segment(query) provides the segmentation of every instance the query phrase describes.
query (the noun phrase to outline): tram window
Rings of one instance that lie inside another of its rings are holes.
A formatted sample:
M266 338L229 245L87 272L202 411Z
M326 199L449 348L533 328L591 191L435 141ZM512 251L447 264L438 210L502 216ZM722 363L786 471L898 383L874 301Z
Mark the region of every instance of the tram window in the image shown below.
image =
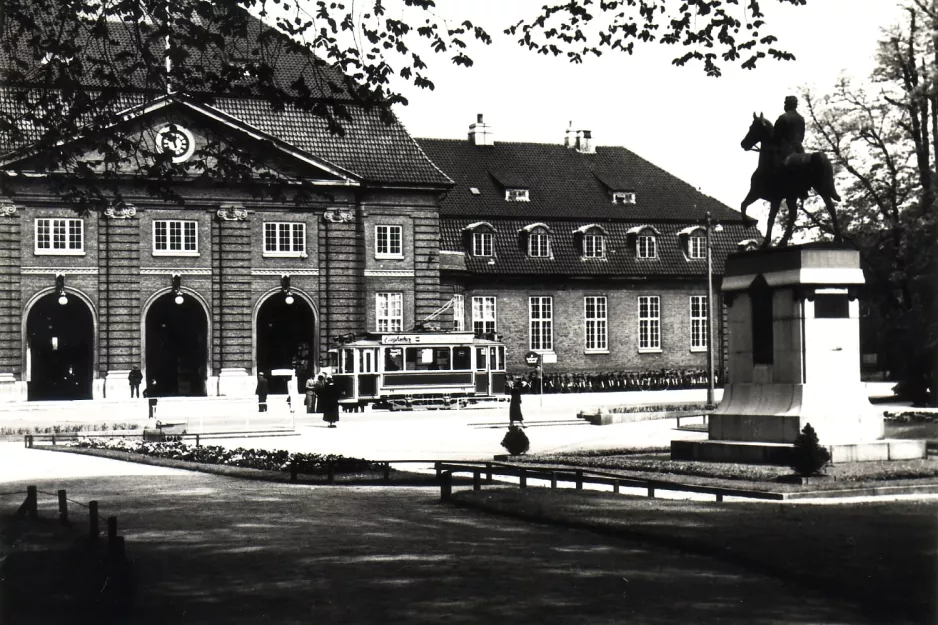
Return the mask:
M476 369L480 371L487 370L487 359L488 349L484 347L477 348L477 352Z
M399 371L404 369L403 356L403 348L389 348L385 350L385 360L384 371Z
M501 371L505 370L505 347L497 347L496 350L497 359L497 363L493 370Z
M406 355L405 360L407 370L450 370L450 347L422 348L408 347L405 352Z
M359 370L363 373L369 373L374 372L374 362L375 364L374 350L370 349L364 349L360 351L360 363Z
M353 349L344 349L343 351L342 366L341 373L354 373L354 355L355 353Z
M471 370L471 352L469 347L455 347L453 350L453 370Z

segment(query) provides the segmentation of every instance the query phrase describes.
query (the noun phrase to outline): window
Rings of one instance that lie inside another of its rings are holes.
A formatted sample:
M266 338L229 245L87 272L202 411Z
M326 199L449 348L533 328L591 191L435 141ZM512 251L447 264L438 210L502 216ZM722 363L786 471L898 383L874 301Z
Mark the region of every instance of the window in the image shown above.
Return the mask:
M632 192L617 191L612 193L613 204L636 204L636 194Z
M691 337L690 347L692 351L699 351L706 350L707 346L707 331L708 307L707 296L690 296L690 305Z
M403 293L376 293L376 324L378 332L399 332L403 330Z
M689 237L688 242L688 254L691 259L706 259L706 238L703 236L697 235Z
M543 297L530 297L529 302L529 325L530 349L537 351L553 351L552 334L552 298L548 296Z
M655 236L651 235L641 235L637 237L637 257L641 259L653 259L657 257L656 242Z
M530 257L550 257L550 242L549 235L545 232L532 232L528 237L528 251Z
M506 193L505 197L506 201L519 202L526 202L530 201L529 190L527 189L519 189L506 189Z
M402 226L377 225L375 229L375 258L403 258L402 243Z
M587 352L608 352L607 335L607 299L603 296L589 296L584 298L585 342L585 348Z
M496 297L492 296L472 297L472 320L473 332L477 337L481 337L491 333L496 332Z
M83 244L83 219L64 219L42 218L35 220L35 253L41 255L79 255L84 253Z
M153 225L153 255L198 255L198 230L196 221L164 220L154 220Z
M452 307L453 315L453 331L465 331L465 300L464 295L460 294L453 295L453 303Z
M658 296L642 296L638 298L639 318L639 352L654 352L661 351L660 334L660 300Z
M489 232L477 232L473 234L473 256L493 256L493 234Z
M264 227L264 256L305 256L306 252L305 246L306 230L306 224L300 223L265 222Z
M583 238L583 256L586 258L604 258L605 254L604 236L600 234L586 234Z

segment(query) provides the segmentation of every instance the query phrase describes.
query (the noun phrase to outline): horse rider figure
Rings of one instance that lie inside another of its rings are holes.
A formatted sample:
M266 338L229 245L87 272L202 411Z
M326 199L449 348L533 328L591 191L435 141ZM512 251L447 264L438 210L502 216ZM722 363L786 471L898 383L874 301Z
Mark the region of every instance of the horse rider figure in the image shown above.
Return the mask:
M780 153L780 164L784 163L792 154L805 154L803 144L805 133L805 120L797 110L798 101L796 97L790 95L784 99L784 113L777 118L774 127L774 135L779 141Z

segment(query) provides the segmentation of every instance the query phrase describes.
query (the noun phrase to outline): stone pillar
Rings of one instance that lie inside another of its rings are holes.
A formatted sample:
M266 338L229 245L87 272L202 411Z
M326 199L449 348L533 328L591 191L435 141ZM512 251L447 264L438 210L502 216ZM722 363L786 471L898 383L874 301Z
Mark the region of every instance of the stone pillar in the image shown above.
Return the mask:
M256 384L256 379L251 375L249 371L243 368L223 368L217 378L217 396L242 397L248 397L255 394Z
M0 402L26 401L27 397L27 382L23 374L25 365L22 361L22 314L23 306L20 283L21 273L21 217L18 206L6 200L0 202Z

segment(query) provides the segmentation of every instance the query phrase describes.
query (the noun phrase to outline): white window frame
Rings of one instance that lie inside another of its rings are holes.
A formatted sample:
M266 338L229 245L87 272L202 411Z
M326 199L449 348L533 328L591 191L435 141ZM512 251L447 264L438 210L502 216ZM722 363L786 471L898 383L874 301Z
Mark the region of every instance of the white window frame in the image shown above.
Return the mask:
M263 245L264 249L263 254L264 257L291 257L306 258L308 255L306 249L306 224L299 222L264 222L263 227ZM290 249L282 249L280 243L281 230L289 230L289 245ZM268 230L272 228L274 232L274 237L275 249L268 248ZM296 249L295 242L295 235L297 230L301 232L302 249Z
M473 333L482 336L491 332L497 332L497 298L494 296L472 296L472 327ZM481 330L476 330L476 324L481 324Z
M465 296L461 294L454 294L452 302L453 322L453 330L460 332L465 331Z
M384 224L375 226L375 259L401 259L404 257L403 250L403 227L399 225L389 225ZM394 232L397 236L396 246L394 239Z
M639 259L657 259L657 248L656 237L651 234L641 234L637 237L636 246L636 257Z
M583 235L582 243L583 247L582 252L584 258L595 259L605 259L605 235L593 232L595 233L588 233Z
M529 349L541 353L554 351L553 340L553 305L552 296L530 296L529 301ZM535 303L537 303L537 313L535 316ZM535 340L536 334L539 340Z
M403 331L403 293L399 292L380 292L375 294L375 308L376 332L399 332Z
M690 352L703 352L707 351L707 327L709 308L706 294L701 296L690 296L689 303L690 333Z
M34 255L67 255L80 256L85 254L84 245L84 221L80 218L65 218L50 217L46 218L36 218L34 224ZM79 247L72 247L72 228L77 225ZM56 246L57 241L56 232L57 227L63 229L60 240L63 246ZM40 243L44 239L47 246L41 247Z
M472 238L473 256L484 257L490 257L494 256L494 234L490 232L474 232ZM486 244L488 249L486 251Z
M688 256L690 259L699 260L706 259L706 237L704 236L695 234L690 236L688 239Z
M615 204L636 204L636 192L618 191L612 192L612 202Z
M638 349L639 353L658 353L662 352L661 343L661 305L659 296L638 296L638 303Z
M165 219L159 219L152 222L152 254L155 256L183 256L196 257L200 255L198 251L199 247L199 222L195 220ZM167 231L167 246L169 245L171 224L180 224L181 232L181 242L185 248L186 224L193 224L194 228L194 249L184 249L177 250L169 249L157 249L157 230L158 224L165 224Z
M606 296L584 296L584 351L589 354L604 353L609 353L608 344L608 302ZM590 306L592 302L592 311Z
M535 231L528 234L528 256L534 258L549 258L551 255L551 243L549 233L542 231Z
M510 188L505 190L505 200L513 202L530 202L530 196L529 189L523 188Z

